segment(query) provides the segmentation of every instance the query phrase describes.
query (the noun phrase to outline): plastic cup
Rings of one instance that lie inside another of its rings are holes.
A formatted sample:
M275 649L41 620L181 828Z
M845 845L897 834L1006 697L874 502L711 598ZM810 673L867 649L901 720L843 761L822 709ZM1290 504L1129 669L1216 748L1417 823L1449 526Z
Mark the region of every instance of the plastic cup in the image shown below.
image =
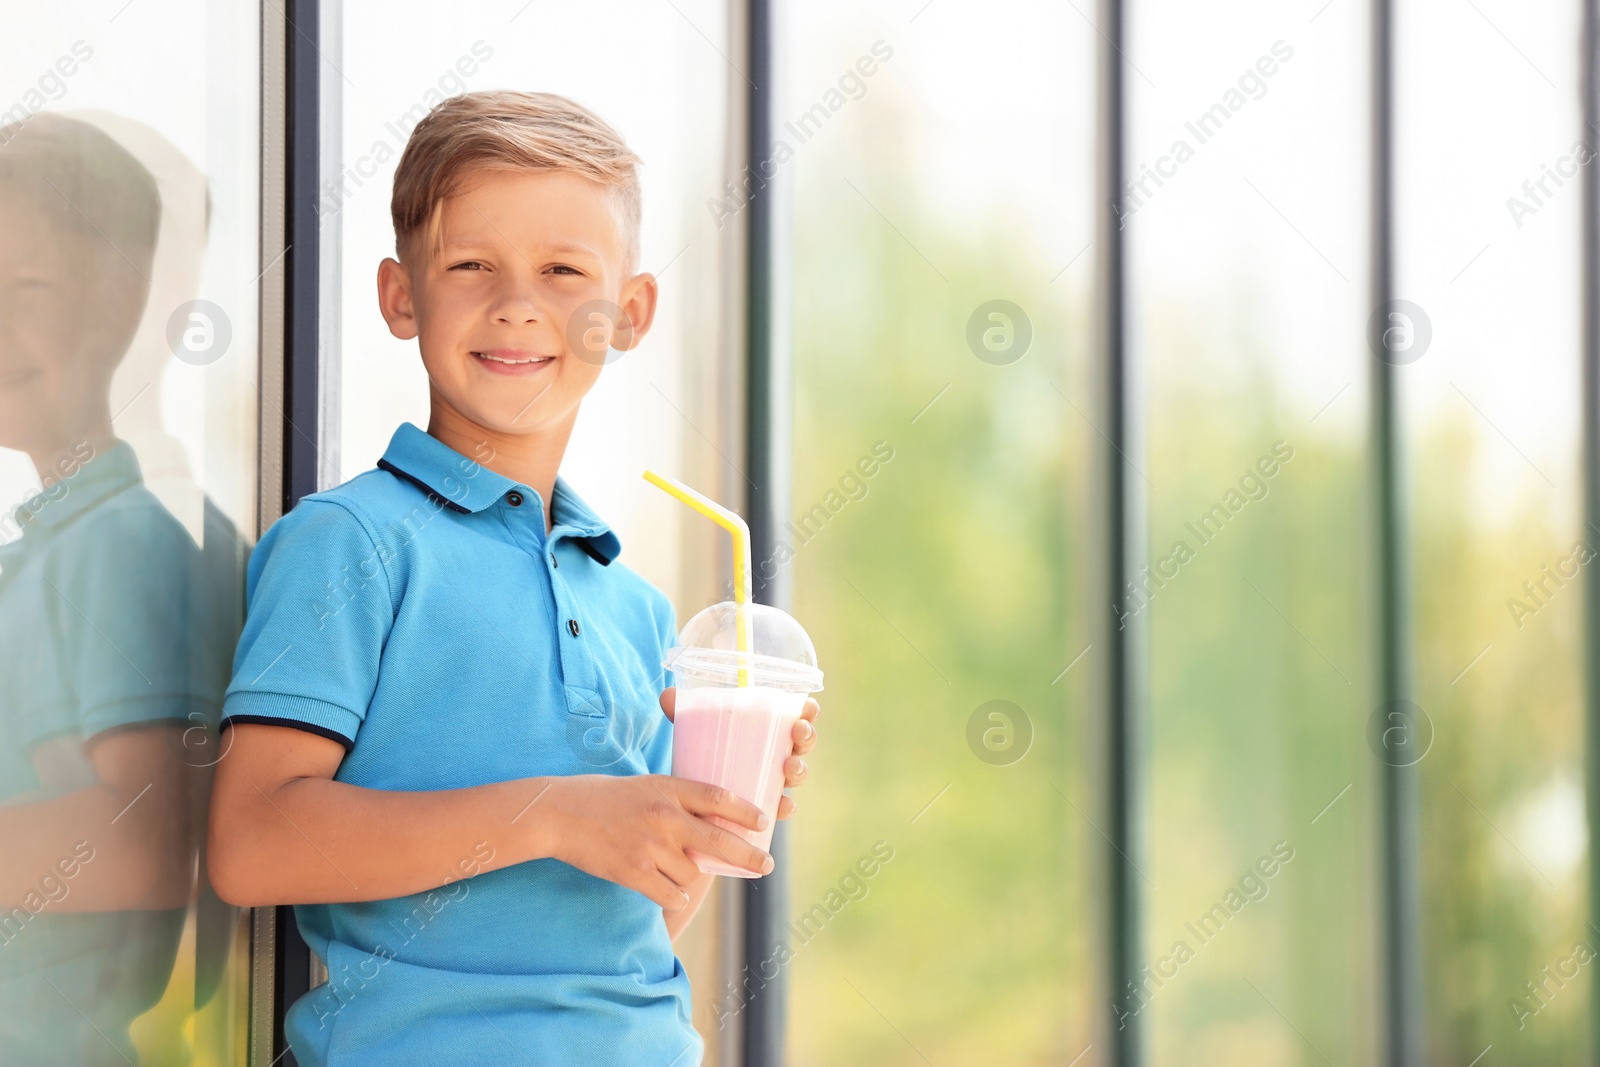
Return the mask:
M677 645L667 651L662 665L674 672L677 687L672 748L673 776L718 785L757 805L769 817L768 829L756 832L713 815L708 819L765 851L770 848L784 783L783 763L792 753L792 731L810 692L822 689L823 674L817 666L814 646L802 627L789 614L768 605L721 602L698 613L684 628ZM737 866L724 858L691 849L685 851L703 872L745 878L761 878L761 873ZM748 639L740 641L737 615L744 613Z

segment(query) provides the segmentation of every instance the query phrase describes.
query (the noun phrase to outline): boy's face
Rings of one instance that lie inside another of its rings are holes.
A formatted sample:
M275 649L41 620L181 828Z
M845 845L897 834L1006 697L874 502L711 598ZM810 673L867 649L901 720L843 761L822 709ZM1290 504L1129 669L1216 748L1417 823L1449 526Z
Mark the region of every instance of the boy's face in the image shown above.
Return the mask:
M605 333L616 350L632 349L648 330L655 308L656 282L650 275L629 273L621 217L606 186L564 171L479 170L463 176L459 192L440 205L441 250L430 249L420 233L409 247L405 265L386 259L379 269L380 306L392 333L403 340L417 338L429 380L435 419L465 420L488 433L517 435L570 429L580 403L598 377L603 362ZM620 315L592 314L596 307L620 309Z

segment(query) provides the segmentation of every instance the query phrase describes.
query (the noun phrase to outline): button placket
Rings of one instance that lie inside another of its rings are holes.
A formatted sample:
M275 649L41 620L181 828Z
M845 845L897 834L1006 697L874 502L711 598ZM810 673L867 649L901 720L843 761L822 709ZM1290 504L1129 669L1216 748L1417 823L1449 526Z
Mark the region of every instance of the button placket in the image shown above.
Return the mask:
M583 628L566 582L557 574L549 572L550 584L557 610L558 623L567 633L558 637L558 649L566 690L569 713L605 718L609 714L598 696L598 669L590 653L589 642L583 638ZM554 558L553 543L548 552Z
M568 604L565 583L553 571L558 568L556 549L556 543L563 535L553 530L546 537L544 548L552 572L549 576L551 587L555 597L559 613L558 618L565 618L563 625L572 638L580 637L581 628L576 618L576 614Z
M549 537L544 527L542 508L537 493L518 488L506 491L497 499L502 503L492 507L491 512L496 514L509 532L514 543L532 557L542 559L549 547ZM558 618L563 619L567 617L558 610Z

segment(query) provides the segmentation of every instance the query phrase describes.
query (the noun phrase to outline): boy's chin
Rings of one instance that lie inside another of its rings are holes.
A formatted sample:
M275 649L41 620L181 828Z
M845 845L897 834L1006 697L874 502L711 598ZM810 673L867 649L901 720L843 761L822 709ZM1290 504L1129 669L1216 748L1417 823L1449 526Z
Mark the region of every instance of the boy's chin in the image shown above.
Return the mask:
M557 405L550 403L554 396L536 394L535 397L514 406L508 405L500 398L489 404L452 404L456 414L472 425L485 432L501 436L525 436L557 431L566 421L557 410Z

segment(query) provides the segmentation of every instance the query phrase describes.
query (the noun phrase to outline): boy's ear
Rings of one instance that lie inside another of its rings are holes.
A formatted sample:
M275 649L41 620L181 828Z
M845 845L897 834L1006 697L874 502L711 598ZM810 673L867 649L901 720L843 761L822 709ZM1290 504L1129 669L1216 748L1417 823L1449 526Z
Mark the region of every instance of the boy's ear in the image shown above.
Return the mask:
M611 348L618 351L628 351L640 345L652 325L658 298L658 283L654 276L648 273L640 273L623 284L619 305L623 314L614 331L610 343Z
M406 267L393 258L386 258L380 263L377 280L380 310L393 336L402 340L411 340L419 336L409 274Z

